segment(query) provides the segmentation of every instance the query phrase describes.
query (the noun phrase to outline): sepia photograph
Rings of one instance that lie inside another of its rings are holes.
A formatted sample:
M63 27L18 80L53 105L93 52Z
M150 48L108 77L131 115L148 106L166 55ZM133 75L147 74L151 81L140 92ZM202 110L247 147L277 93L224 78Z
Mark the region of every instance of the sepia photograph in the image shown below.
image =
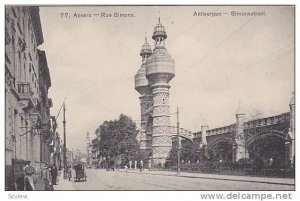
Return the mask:
M5 191L286 191L275 199L287 199L288 191L295 191L295 5L13 5L5 4L5 40L4 115Z

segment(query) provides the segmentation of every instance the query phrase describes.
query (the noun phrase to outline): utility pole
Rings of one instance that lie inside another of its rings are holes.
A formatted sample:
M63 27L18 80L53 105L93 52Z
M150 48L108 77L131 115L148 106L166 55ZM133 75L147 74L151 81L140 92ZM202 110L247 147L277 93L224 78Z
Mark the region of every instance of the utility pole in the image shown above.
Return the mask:
M176 111L177 117L177 173L179 176L180 172L180 157L181 147L180 143L181 144L180 140L179 131L180 133L179 128L180 130L179 125L179 110L177 106L177 113Z
M67 177L67 171L66 156L66 126L65 111L65 102L63 105L63 122L64 134L63 132L64 138L63 152L63 156L64 164L63 162L64 168L64 179L68 178Z
M87 165L90 165L90 141L89 132L87 132Z

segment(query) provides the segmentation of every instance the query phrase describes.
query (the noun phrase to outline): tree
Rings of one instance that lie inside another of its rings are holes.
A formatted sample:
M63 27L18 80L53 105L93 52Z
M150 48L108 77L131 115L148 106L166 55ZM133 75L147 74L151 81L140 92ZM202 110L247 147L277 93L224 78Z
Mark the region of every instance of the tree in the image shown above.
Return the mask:
M136 138L138 131L135 124L130 117L125 115L121 114L117 120L104 121L96 130L95 133L97 137L92 141L93 148L99 152L101 157L110 158L115 158L113 159L121 158L127 160L132 158L136 158L139 148L138 142Z
M246 118L246 121L250 121L255 120L262 118L263 118L264 114L263 112L258 109L255 109L251 110L248 114Z
M185 140L187 139L181 141L181 148L180 161L184 160L185 161L189 161L193 163L194 163L198 160L203 160L205 156L204 156L202 151L200 149L198 144L189 140ZM172 148L169 155L168 160L170 165L172 166L176 166L177 164L177 141L174 141L172 144Z

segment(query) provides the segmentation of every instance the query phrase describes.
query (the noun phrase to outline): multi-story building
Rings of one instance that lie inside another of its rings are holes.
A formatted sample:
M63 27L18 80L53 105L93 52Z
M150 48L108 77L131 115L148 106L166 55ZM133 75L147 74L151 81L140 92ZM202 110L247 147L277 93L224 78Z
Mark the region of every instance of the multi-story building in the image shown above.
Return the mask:
M39 100L40 107L41 121L44 126L43 133L41 136L40 151L40 160L43 165L47 165L51 164L50 159L51 151L50 140L51 136L55 133L56 128L56 124L55 117L51 116L50 115L50 109L52 106L52 101L48 96L48 91L51 86L51 81L49 69L47 63L47 61L45 51L38 50L39 60L39 74L40 102Z
M50 133L50 114L49 109L52 105L52 101L48 97L48 90L51 85L50 75L44 50L39 52L38 47L44 42L38 7L32 6L5 6L5 104L5 148L6 188L10 190L13 189L13 184L17 178L22 176L22 168L25 164L29 163L36 168L37 175L39 175L47 162L45 148L45 139Z

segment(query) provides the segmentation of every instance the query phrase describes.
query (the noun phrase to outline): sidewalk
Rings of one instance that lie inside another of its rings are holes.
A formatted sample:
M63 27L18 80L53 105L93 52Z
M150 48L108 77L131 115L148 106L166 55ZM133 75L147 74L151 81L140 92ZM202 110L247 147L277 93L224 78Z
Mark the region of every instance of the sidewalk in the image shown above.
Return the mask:
M36 192L37 191L45 191L45 183L43 179L44 178L38 178L36 182L34 184ZM62 171L58 171L57 181L57 185L54 185L53 187L55 191L56 187L56 186L60 183L58 182L63 183L64 179L63 178L63 173Z
M295 180L290 178L274 178L260 177L244 176L224 175L212 174L198 173L194 173L182 172L178 175L177 176L177 172L171 171L155 170L149 171L148 169L144 169L141 173L140 170L129 170L128 168L127 173L142 174L158 175L167 176L174 176L192 178L212 179L217 180L239 181L248 182L260 183L273 184L290 185L294 186L295 184ZM123 169L119 171L126 171Z
M53 186L55 192L56 189L57 190L71 190L72 188L72 180L71 182L66 179L63 178L63 168L62 170L58 172L57 180L56 184L58 184Z
M45 189L45 184L43 178L38 178L36 182L35 184L34 182L35 190L38 191L44 191Z

